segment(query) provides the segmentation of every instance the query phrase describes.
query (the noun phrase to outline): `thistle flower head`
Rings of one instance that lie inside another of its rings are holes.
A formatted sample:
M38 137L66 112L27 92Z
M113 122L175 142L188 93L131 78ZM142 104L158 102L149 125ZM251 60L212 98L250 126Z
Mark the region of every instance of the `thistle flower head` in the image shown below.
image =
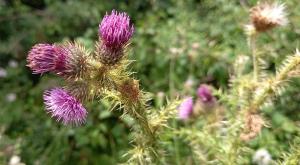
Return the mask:
M215 98L214 97L212 94L212 92L209 86L204 84L202 84L197 90L197 95L200 99L202 102L207 103L214 101Z
M137 80L130 79L126 80L119 85L118 89L121 94L122 97L127 104L132 104L137 103L138 99L139 101L140 93L139 84L138 80Z
M121 13L114 10L110 14L106 14L103 19L99 26L99 36L101 37L103 44L107 47L111 49L118 49L128 42L129 40L132 36L134 29L134 28L130 23L130 19L128 15L125 12Z
M250 113L246 115L245 122L245 130L240 136L241 140L246 141L248 141L256 137L261 131L264 125L266 125L265 121L264 120L261 116L257 114Z
M187 120L190 116L191 118L191 116L193 112L193 98L191 97L187 97L180 105L178 109L179 110L179 114L178 115L181 120Z
M259 4L250 9L250 14L251 20L253 24L258 32L263 32L273 28L277 26L283 26L287 24L288 24L287 14L285 10L286 10L286 8L285 4L275 3L269 3L266 2Z
M101 61L105 64L112 65L116 64L124 55L124 47L125 47L132 36L134 31L134 27L130 24L130 20L129 16L125 13L121 13L114 10L110 14L106 14L103 19L99 26L99 36L101 40L100 45L98 45L99 56Z
M34 74L41 74L46 72L53 71L58 67L59 67L59 64L57 62L57 56L54 49L54 46L50 44L38 44L34 46L33 47L30 51L27 58L27 66L30 67Z
M46 106L46 111L51 114L52 117L56 118L57 121L61 121L64 125L71 124L79 125L85 122L87 116L87 112L86 110L80 102L73 96L63 89L59 88L53 88L55 89L48 90L44 92L44 102Z
M67 78L75 78L82 77L89 67L87 62L89 54L84 48L84 47L79 44L75 43L69 43L68 41L68 43L60 45L56 45L54 49L57 55L58 61L58 63L60 63L59 68L56 68L56 73Z

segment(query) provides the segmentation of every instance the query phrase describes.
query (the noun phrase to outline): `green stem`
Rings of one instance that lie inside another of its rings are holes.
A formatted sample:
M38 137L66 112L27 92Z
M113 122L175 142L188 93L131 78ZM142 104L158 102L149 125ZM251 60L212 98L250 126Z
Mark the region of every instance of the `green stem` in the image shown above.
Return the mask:
M149 121L149 120L146 114L146 108L141 100L140 101L137 106L132 105L131 109L129 112L129 114L138 124L140 126L142 139L138 139L136 142L138 146L139 145L142 148L149 151L151 157L155 163L159 162L160 160L158 156L157 141L156 136L154 131L152 131ZM145 160L141 160L144 161L139 163L142 164L147 164L150 163Z
M172 98L174 97L175 87L173 79L174 77L173 75L175 67L175 57L170 57L170 61L169 72L169 83L170 97Z
M176 163L177 165L181 165L181 161L180 157L179 146L178 142L175 136L174 135L174 139L173 137L175 151ZM172 124L174 129L175 127L177 130L177 124L175 120L174 119Z
M173 82L174 76L173 72L174 74L175 64L175 57L170 57L170 61L169 74L169 83L170 97L173 98L174 98L175 89L174 80ZM176 161L177 165L180 165L181 164L179 148L178 142L175 136L173 139L174 144ZM173 128L176 128L177 126L177 124L175 120L173 120L172 124Z
M258 83L258 76L259 72L258 68L259 70L258 63L258 59L256 51L256 34L252 34L254 35L251 35L249 39L249 43L250 47L253 60L253 77L256 83L257 81Z
M136 112L137 114L135 118L138 122L142 128L143 132L147 135L148 138L149 136L149 141L147 142L151 143L155 142L155 138L156 139L153 131L152 131L148 121L148 119L145 112L145 108L141 102L140 105Z

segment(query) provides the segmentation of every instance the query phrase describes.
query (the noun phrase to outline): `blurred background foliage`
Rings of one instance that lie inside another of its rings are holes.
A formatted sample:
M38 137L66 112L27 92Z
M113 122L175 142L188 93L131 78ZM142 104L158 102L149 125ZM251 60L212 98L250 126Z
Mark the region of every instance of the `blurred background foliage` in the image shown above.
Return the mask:
M129 55L131 60L136 60L132 66L132 70L136 72L135 76L140 80L144 90L152 92L154 98L153 102L155 106L160 106L165 95L171 98L176 95L195 94L195 88L201 83L207 83L223 90L227 89L235 58L241 55L249 55L246 38L243 32L243 27L248 21L248 8L256 3L256 0L126 0L83 0L0 0L0 131L0 163L6 164L12 155L19 155L25 164L94 164L114 164L124 161L122 156L129 148L131 120L119 119L118 112L109 112L110 105L106 102L99 102L88 103L89 114L86 125L79 127L65 127L51 119L45 112L42 100L42 91L51 87L61 84L61 80L51 75L32 75L30 70L26 66L26 57L29 50L35 43L56 42L62 42L68 40L77 40L93 50L94 41L98 39L97 32L99 23L106 12L113 9L125 11L130 15L136 28ZM300 81L298 80L289 87L282 97L277 99L275 104L264 110L271 128L265 128L262 134L250 143L253 149L264 148L269 150L274 159L280 159L281 152L288 150L293 139L299 135L300 115L299 111L300 99ZM272 72L279 65L286 55L292 54L299 45L300 27L300 5L297 0L290 0L285 2L289 12L290 23L287 27L274 30L260 37L258 42L261 49L261 53L267 61L267 71ZM184 87L187 80L194 82L189 92ZM186 155L188 151L182 149L182 155Z

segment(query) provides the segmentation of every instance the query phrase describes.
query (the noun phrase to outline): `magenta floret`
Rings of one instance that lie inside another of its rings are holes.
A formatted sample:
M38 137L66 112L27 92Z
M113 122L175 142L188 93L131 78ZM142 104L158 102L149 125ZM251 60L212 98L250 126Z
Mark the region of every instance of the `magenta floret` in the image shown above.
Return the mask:
M46 110L54 119L55 117L58 122L61 122L66 125L70 124L73 125L79 125L85 122L87 116L87 112L86 110L80 102L73 96L69 94L66 90L59 88L53 88L55 89L48 90L44 92L44 102L46 106Z

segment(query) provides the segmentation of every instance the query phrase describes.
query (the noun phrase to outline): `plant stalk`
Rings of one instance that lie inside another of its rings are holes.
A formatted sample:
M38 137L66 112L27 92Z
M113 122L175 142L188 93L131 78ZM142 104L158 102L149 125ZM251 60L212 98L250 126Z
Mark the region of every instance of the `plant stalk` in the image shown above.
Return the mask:
M251 34L253 35L249 36L249 45L251 50L253 65L253 77L255 82L258 82L259 69L258 65L258 61L256 46L256 39L257 35L255 34Z

